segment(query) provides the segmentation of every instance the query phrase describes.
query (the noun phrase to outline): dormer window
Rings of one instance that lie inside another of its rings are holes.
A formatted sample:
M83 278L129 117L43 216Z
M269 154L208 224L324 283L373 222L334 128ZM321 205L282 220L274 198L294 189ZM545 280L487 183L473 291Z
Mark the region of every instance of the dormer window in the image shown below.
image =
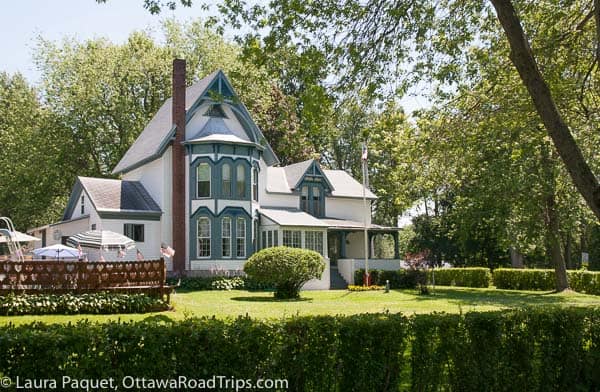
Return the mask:
M303 186L301 189L301 204L300 206L302 211L309 212L308 203L308 188L307 186Z
M220 104L212 104L205 113L204 116L219 118L228 118Z
M313 204L312 209L312 214L317 217L321 217L321 201L320 188L316 186L315 185L312 189L312 200Z

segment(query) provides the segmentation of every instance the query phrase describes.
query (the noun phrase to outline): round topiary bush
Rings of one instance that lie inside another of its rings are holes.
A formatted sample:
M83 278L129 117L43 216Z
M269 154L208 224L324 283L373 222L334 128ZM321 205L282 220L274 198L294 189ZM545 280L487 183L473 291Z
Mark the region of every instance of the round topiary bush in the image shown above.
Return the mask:
M281 246L268 248L261 250L250 257L244 267L244 272L251 278L257 282L275 287L275 298L285 299L294 298L298 298L300 289L306 282L314 278L319 279L325 268L325 263L323 257L317 252L310 250L286 247Z

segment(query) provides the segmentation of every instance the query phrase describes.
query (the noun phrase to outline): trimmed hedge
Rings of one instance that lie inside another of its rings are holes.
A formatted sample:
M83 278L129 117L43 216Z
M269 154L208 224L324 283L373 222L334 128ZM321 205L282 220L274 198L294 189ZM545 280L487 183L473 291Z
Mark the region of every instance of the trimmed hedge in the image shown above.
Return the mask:
M555 273L553 269L517 269L502 268L494 270L493 277L494 285L500 289L527 290L543 290L545 291L554 290L556 286ZM570 287L577 292L583 292L589 294L600 295L600 272L575 270L567 271Z
M169 310L169 303L162 299L142 294L126 294L102 292L76 295L70 294L11 294L4 296L0 296L0 315L34 315L57 314L110 314L155 312Z
M381 270L369 270L371 278L371 284L374 285L385 286L387 281L389 281L391 289L405 289L416 288L419 283L426 283L426 274L424 270L404 269L395 271ZM355 285L362 285L365 271L364 269L355 270L354 279Z
M475 268L435 268L435 284L445 286L484 287L488 287L492 279L491 275L488 268L477 267ZM390 283L390 288L397 289L416 288L419 283L424 284L425 282L432 283L432 270L426 270L403 269L395 271L375 270L370 270L372 284L385 286L387 279ZM355 284L362 284L364 272L364 269L360 269L355 272Z
M111 322L103 324L83 322L73 325L33 323L29 325L0 327L0 365L3 375L12 378L61 379L64 375L76 379L114 378L118 386L125 376L150 379L207 379L213 376L254 380L263 378L288 380L288 387L281 390L303 391L489 390L551 390L600 390L600 308L532 308L479 313L415 315L408 317L397 314L368 314L349 316L318 316L266 321L243 318L225 321L212 318L189 319L178 321L157 317L138 322Z
M436 268L427 272L429 284L433 283L433 274L435 274L435 285L448 286L457 286L466 287L485 288L489 287L492 277L489 269L481 267L474 267L470 268Z

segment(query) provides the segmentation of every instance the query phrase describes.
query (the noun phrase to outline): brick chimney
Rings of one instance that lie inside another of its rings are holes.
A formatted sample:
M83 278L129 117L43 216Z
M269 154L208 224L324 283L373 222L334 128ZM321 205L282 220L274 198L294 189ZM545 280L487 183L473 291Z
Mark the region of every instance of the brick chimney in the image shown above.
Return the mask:
M173 64L172 87L172 120L176 128L174 140L172 144L172 235L173 247L176 251L173 260L173 270L178 275L184 274L186 266L185 260L186 252L186 243L185 194L185 151L182 143L185 139L186 93L186 62L182 59L174 59Z

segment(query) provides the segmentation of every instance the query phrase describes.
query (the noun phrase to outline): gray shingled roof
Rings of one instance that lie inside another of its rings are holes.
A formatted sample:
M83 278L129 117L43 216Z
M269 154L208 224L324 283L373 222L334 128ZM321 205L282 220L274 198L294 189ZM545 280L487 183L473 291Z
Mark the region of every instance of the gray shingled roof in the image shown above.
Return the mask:
M161 148L168 140L170 132L173 128L172 113L172 98L168 98L164 103L128 150L114 169L113 174L120 173L139 163L157 156L160 152ZM186 111L190 108L209 86L212 81L217 75L219 71L215 71L186 89Z
M172 119L172 98L168 98L150 121L113 170L113 175L129 171L142 164L154 160L160 156L172 138L174 126ZM222 87L228 89L229 82L221 70L212 73L186 89L186 114L201 97L218 77L222 77ZM266 141L260 129L253 123L247 110L243 104L238 102L231 104L244 114L243 118L247 118L252 123L251 128L262 148L264 147L265 161L270 165L280 163L271 147ZM219 131L219 127L212 127L212 133ZM240 114L235 111L235 117L240 118ZM226 128L221 131L228 132ZM218 140L213 136L214 141Z
M161 212L160 208L144 187L139 181L132 181L83 177L78 177L78 180L89 197L92 203L97 211L133 211L156 212Z
M288 183L290 187L294 187L298 185L298 183L306 171L310 166L315 159L310 159L308 160L293 164L283 167L286 177Z
M305 212L295 209L259 208L259 213L263 215L280 226L292 226L315 227L321 227L325 228L329 226L320 220Z
M342 170L322 170L333 188L332 195L334 197L363 197L363 189L362 184L355 179L346 172ZM378 197L367 188L365 195L367 199L375 199Z
M341 229L356 230L360 230L364 229L364 223L356 221L340 219L329 218L325 218L320 220L325 224L331 229ZM395 231L400 230L400 228L383 226L375 224L368 225L368 230L377 230L388 231L386 230Z
M283 167L269 167L267 170L267 192L280 193L292 193L293 189L309 167L313 160L309 160ZM339 197L362 198L363 194L362 184L343 170L322 170L332 188L331 197ZM367 188L365 195L367 199L377 199L376 195Z

